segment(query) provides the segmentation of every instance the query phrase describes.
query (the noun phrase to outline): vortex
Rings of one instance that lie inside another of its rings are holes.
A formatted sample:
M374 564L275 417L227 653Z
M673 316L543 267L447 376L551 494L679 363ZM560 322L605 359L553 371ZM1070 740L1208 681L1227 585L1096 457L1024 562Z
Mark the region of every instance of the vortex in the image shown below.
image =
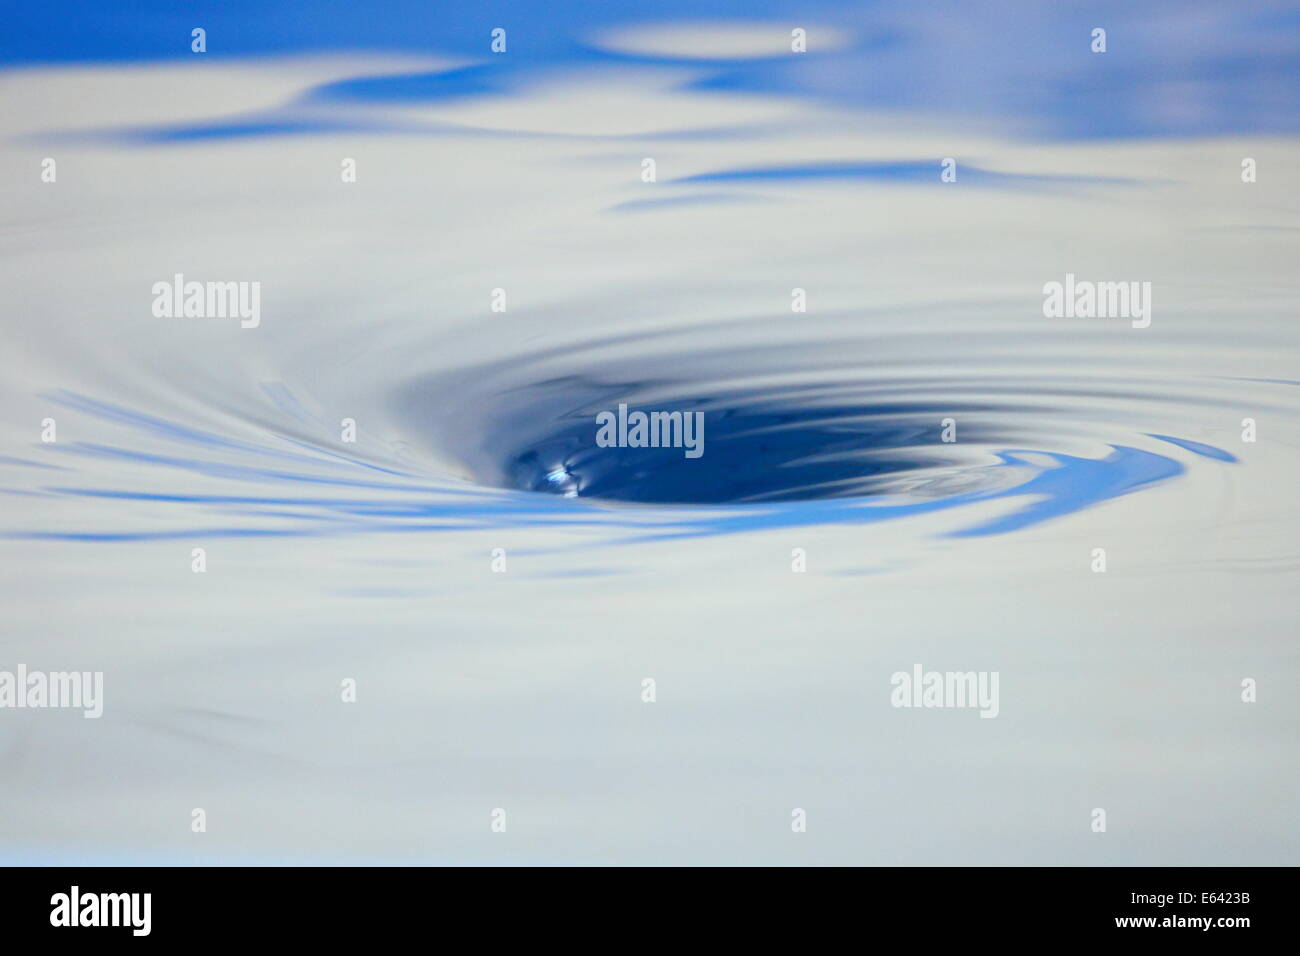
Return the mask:
M979 341L927 333L830 338L770 321L747 323L743 336L726 326L593 339L521 355L417 382L406 394L406 409L437 442L439 451L482 486L616 505L745 506L843 502L844 510L819 512L823 520L899 515L1002 497L1023 499L1014 515L979 527L1006 531L1172 478L1185 471L1186 454L1232 463L1233 455L1207 444L1177 437L1175 423L1218 403L1213 383L1141 380L1114 363L1115 372L1069 375L1049 350L1027 362L1022 345L992 334ZM697 416L703 429L698 458L680 446L650 447L600 440L600 415L622 407L626 416L636 411Z

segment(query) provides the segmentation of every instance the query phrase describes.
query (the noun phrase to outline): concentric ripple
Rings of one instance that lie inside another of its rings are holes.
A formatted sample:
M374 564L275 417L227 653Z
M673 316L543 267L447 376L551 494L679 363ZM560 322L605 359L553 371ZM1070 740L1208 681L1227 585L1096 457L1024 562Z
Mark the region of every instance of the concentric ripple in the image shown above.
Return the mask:
M1240 407L1281 421L1293 412L1293 383L1186 374L1190 354L1127 342L1122 352L1101 332L1056 326L1027 341L1020 330L985 319L970 333L956 314L899 326L857 313L801 322L766 317L597 336L582 330L502 348L499 327L462 338L455 354L440 356L412 345L375 354L373 368L355 368L368 393L350 396L366 440L341 445L319 394L283 381L234 399L201 426L69 391L47 396L71 415L73 439L7 462L11 495L23 495L33 506L4 530L10 537L115 540L203 536L328 535L540 526L604 528L616 539L727 534L784 526L867 523L950 511L938 534L962 536L1008 533L1178 479L1192 469L1234 468ZM596 415L619 408L699 415L703 422L702 454L690 458L683 447L601 446ZM390 370L427 363L436 368L392 385ZM69 522L57 499L81 500L80 520ZM486 363L466 358L511 352Z
M1151 375L1130 376L1120 362L1070 375L1050 351L1028 363L1019 344L990 336L977 345L961 335L827 338L786 330L783 341L772 341L775 324L747 324L744 344L718 344L741 337L733 327L595 340L521 356L415 384L406 394L405 406L478 483L495 487L616 505L776 506L785 503L842 502L842 508L819 512L822 520L879 519L998 498L1017 499L1018 510L978 530L1010 530L1173 478L1196 459L1236 462L1227 450L1178 434L1179 422L1215 419L1220 390L1211 382L1182 382ZM690 458L682 447L630 447L599 442L598 414L621 406L631 411L700 414L703 424L702 454ZM724 514L708 519L719 527L731 520ZM1081 355L1079 342L1060 343Z

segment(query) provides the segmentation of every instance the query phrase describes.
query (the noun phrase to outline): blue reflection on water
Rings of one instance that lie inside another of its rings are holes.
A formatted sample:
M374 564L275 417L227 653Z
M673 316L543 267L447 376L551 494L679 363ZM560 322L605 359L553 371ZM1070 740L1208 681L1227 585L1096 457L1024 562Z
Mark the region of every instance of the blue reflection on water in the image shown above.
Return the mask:
M223 537L293 536L413 532L542 524L605 527L616 544L829 523L870 523L950 510L977 503L1005 500L1017 506L1010 513L947 533L958 538L1016 531L1136 491L1183 473L1185 466L1173 458L1119 444L1099 459L1028 449L1009 449L996 453L997 462L969 470L989 474L1008 468L1027 476L1017 482L991 481L981 487L922 500L903 500L887 494L875 498L865 490L855 496L762 503L699 504L658 509L623 509L563 495L553 486L550 494L454 486L441 481L377 482L352 473L373 470L367 462L320 448L301 455L226 438L81 396L65 395L63 402L84 412L174 443L233 453L242 458L287 458L304 463L304 470L285 471L254 464L180 455L167 456L100 444L76 443L48 448L72 456L112 458L145 466L165 482L165 469L178 469L220 479L285 486L295 484L366 490L379 498L285 495L177 494L59 484L39 487L38 494L80 498L150 502L193 509L198 506L226 515L223 524L118 531L8 530L4 537L94 542L169 539L201 535ZM873 476L881 470L905 471L925 465L926 455L909 443L916 430L907 410L894 409L896 424L888 424L890 411L878 407L868 435L876 450L893 454L867 466ZM786 415L782 454L796 457L824 446L829 435L844 442L845 433L827 429L824 409L813 426L805 429ZM1232 454L1200 442L1157 435L1151 436L1207 458L1234 463ZM777 482L809 480L765 468L745 468L746 474ZM693 487L699 497L714 490L715 474L680 472L701 485ZM642 469L640 487L661 494L668 485L654 480L654 469ZM616 472L627 449L600 449L612 453L611 466ZM865 435L858 429L852 440L861 443ZM845 463L835 462L832 469L839 475ZM254 523L231 523L233 515ZM320 466L331 473L313 473Z
M648 7L638 0L456 3L389 2L380 10L342 0L283 7L237 0L176 5L168 0L141 0L129 8L87 0L56 4L21 3L8 12L0 43L0 64L190 59L190 29L201 25L208 33L208 60L345 50L472 57L480 62L436 72L354 77L306 91L280 115L154 130L159 143L193 138L288 135L349 126L302 106L432 102L525 90L553 72L611 65L690 64L694 72L680 82L682 89L770 95L845 106L998 121L1039 137L1067 139L1203 135L1300 131L1300 9L1293 4L1188 6L1176 0L1142 3L1096 2L1078 10L984 1L950 5L891 2L802 3L665 0ZM686 60L601 48L592 37L605 28L702 20L769 23L774 31L787 32L792 24L811 27L812 42L805 56ZM488 52L489 33L496 26L509 30L508 54L495 57ZM1100 23L1108 30L1108 50L1100 55L1090 52L1090 31ZM815 42L819 25L848 37L843 47Z
M277 107L201 121L122 127L106 116L106 131L136 146L368 131L445 135L448 124L367 116L368 109L520 95L547 78L609 68L661 68L682 91L744 93L792 98L801 102L994 122L1006 133L1048 139L1175 136L1300 131L1300 10L1288 6L1203 8L1193 17L1180 2L1100 3L1080 11L989 3L937 6L883 2L797 3L666 0L649 9L640 0L453 3L397 1L375 10L334 0L298 9L234 0L177 5L169 0L143 0L126 9L87 0L23 5L10 12L0 43L0 64L193 60L188 38L195 25L207 30L210 62L287 53L347 51L429 54L474 59L469 65L350 77L304 88ZM995 461L961 467L967 477L995 476L974 488L901 503L884 488L852 484L852 496L835 500L749 501L744 499L834 481L913 473L948 464L888 436L909 434L916 407L877 408L879 428L865 436L873 461L821 465L795 484L793 461L833 450L841 436L806 422L787 433L776 480L756 445L745 449L755 495L703 494L718 485L718 472L700 468L674 491L671 463L660 462L628 484L638 465L612 454L563 466L537 454L539 436L505 429L500 437L505 464L526 466L505 489L455 484L400 468L375 456L349 455L285 433L272 444L239 441L84 397L63 395L69 407L206 453L169 455L100 441L59 445L57 454L129 464L152 476L173 468L221 480L366 491L377 498L295 496L177 495L60 484L37 493L214 508L244 520L275 519L289 526L222 526L202 533L236 535L335 534L345 531L410 531L537 522L603 525L653 536L703 534L832 521L875 521L955 508L977 502L1024 499L1012 513L954 532L965 536L1019 529L1174 477L1185 469L1178 459L1115 441L1103 458L1078 457L994 431L981 436ZM602 47L596 34L606 27L702 19L769 23L777 32L805 22L841 31L844 45L812 43L808 56L690 59ZM667 185L846 182L938 183L934 158L887 162L847 161L721 168L672 180ZM991 188L1060 188L1130 180L1008 173L963 162L961 182ZM651 514L583 501L602 482L656 491L607 498L686 505ZM626 202L608 208L619 213L753 199L714 192ZM172 528L109 533L38 530L13 534L92 540L181 536L196 533ZM1147 436L1202 458L1235 463L1229 452L1185 438L1150 432ZM1110 47L1103 57L1090 52L1087 39L1095 23L1106 23ZM761 130L667 130L656 136L757 135ZM489 32L500 25L509 31L509 55L488 53ZM10 464L60 467L23 458Z
M681 184L782 181L821 181L854 180L933 185L942 185L934 159L899 162L821 162L796 165L730 169L693 175L673 181ZM963 163L960 172L960 181L983 187L992 187L1100 184L1114 185L1135 184L1134 180L1119 178L1037 175L1004 173Z

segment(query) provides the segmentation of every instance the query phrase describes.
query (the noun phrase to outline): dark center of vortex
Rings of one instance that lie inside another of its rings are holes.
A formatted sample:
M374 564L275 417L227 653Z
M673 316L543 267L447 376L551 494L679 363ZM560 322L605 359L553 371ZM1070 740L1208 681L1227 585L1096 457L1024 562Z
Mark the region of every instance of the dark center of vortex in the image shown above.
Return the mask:
M554 431L511 453L502 464L503 483L512 487L567 496L632 502L678 504L714 504L843 498L881 493L900 475L957 463L957 444L943 442L945 411L916 404L887 404L758 408L742 403L728 407L709 403L628 407L628 412L680 412L683 418L699 413L703 425L698 457L689 457L687 447L635 447L597 442L600 430L595 413L565 419ZM967 425L961 436L965 443L993 438Z

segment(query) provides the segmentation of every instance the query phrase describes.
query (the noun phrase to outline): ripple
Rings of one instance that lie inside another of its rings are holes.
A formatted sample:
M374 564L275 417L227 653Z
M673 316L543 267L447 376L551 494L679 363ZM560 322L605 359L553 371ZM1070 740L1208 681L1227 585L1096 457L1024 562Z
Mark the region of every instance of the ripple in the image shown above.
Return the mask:
M521 320L468 327L455 343L395 341L367 366L354 365L349 399L289 381L273 381L213 404L205 417L182 421L68 390L45 398L79 417L74 440L41 446L9 465L6 492L31 505L0 531L8 537L110 542L196 536L261 537L454 532L535 527L594 529L612 542L741 533L770 528L893 521L928 515L923 534L955 537L1009 533L1176 481L1194 470L1236 468L1241 462L1214 438L1234 434L1244 408L1277 421L1294 414L1291 382L1187 372L1190 367L1216 368L1217 333L1185 337L1186 348L1173 352L1151 337L1115 336L1099 326L1024 324L998 320L994 305L917 306L913 309L676 323L654 316L600 335L589 326L557 326L540 335ZM689 458L682 447L601 447L596 415L619 407L699 416L703 424L702 455ZM341 445L329 406L356 409L364 441ZM1165 494L1175 512L1195 499ZM55 503L71 497L83 505L70 513ZM188 384L175 381L173 399L183 402Z
M999 499L1014 500L1013 512L953 533L993 533L1022 527L1177 477L1196 459L1232 464L1237 458L1212 444L1177 436L1173 423L1221 415L1213 383L1130 377L1122 373L1068 375L1046 352L1035 361L999 358L997 347L1024 348L991 335L978 350L959 340L953 348L966 354L937 355L942 337L828 339L816 333L760 345L774 324L748 324L744 344L717 344L719 328L605 338L518 356L417 382L405 394L406 414L436 438L434 450L454 460L478 485L612 506L709 506L710 518L688 517L685 523L717 530L748 526L747 508L788 506L791 521L879 520ZM601 447L597 415L623 405L630 411L698 414L703 426L702 454L688 458L683 447Z

